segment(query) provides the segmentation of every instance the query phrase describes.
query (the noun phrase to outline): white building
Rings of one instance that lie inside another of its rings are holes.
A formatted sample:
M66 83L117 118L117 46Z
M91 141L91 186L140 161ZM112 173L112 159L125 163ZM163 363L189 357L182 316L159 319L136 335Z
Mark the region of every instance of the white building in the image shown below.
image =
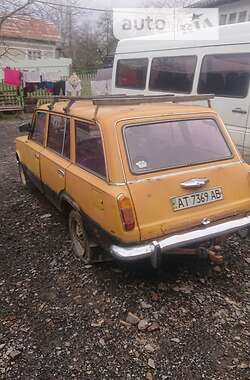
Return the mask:
M41 20L25 16L20 17L12 17L7 19L3 24L0 31L0 79L2 79L2 70L6 67L28 70L39 70L45 72L58 72L62 76L68 76L72 60L68 58L63 58L59 57L60 53L60 45L61 37L54 24L47 21Z
M207 8L216 7L219 9L220 23L221 25L228 24L238 23L243 22L250 21L250 0L202 0L192 3L191 7L203 8Z

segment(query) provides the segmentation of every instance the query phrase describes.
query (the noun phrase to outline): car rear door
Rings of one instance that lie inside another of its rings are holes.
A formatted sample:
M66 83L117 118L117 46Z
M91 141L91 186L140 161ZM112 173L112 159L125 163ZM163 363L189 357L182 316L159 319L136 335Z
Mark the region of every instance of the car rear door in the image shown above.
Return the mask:
M234 147L226 140L224 134L214 119L167 121L165 122L154 122L146 124L123 126L123 133L127 157L123 157L128 163L125 167L128 187L131 194L141 235L141 239L144 240L166 235L172 232L184 230L205 223L208 219L212 221L245 212L249 206L249 176L247 168L241 162Z
M40 155L44 148L45 135L47 119L47 112L41 111L37 111L33 118L32 127L32 131L29 137L25 143L26 148L23 153L22 161L28 174L31 179L40 190L42 190L41 180L40 163Z
M43 181L44 190L51 201L57 204L59 200L59 194L65 189L66 173L66 169L71 165L70 158L70 118L63 115L50 113L49 117L48 126L47 142L46 147L40 155L41 175L42 183Z

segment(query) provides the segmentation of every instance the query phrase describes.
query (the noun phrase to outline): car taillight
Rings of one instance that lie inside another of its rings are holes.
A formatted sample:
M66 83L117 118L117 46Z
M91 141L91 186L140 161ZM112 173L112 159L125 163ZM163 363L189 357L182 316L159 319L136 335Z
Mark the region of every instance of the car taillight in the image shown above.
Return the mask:
M121 218L125 231L129 231L135 228L135 223L132 206L130 199L123 194L120 194L117 199L120 212Z

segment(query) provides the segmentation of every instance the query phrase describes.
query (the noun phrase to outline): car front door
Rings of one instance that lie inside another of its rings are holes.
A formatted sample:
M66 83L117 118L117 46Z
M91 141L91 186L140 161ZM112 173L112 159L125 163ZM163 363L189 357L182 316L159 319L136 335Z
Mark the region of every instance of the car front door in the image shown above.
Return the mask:
M40 154L41 176L45 192L52 202L56 204L59 200L60 193L65 189L66 173L66 168L71 165L70 158L70 118L59 114L49 114L48 131L46 149Z
M32 126L32 130L29 138L26 142L26 147L24 155L23 160L27 173L31 179L40 190L42 190L41 180L40 163L40 155L44 148L45 133L47 120L47 113L42 111L37 111L34 116Z

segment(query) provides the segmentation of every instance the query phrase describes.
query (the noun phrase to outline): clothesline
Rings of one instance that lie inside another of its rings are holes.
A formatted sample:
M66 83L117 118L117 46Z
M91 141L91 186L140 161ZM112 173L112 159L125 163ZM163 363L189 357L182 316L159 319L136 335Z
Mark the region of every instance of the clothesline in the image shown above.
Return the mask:
M20 70L7 67L3 70L4 72L4 83L10 85L12 85L18 87L22 84L24 88L25 87L27 82L28 83L39 83L47 81L52 82L56 82L63 79L65 80L65 76L61 75L63 74L60 70L46 71L43 70L38 68L34 69L24 69Z
M70 76L66 82L63 78L60 71L54 71L48 72L37 69L27 70L18 70L7 67L4 70L4 84L10 85L16 87L16 88L23 87L25 96L26 95L40 89L46 89L48 93L51 93L55 95L62 95L81 96L81 81L75 73Z

